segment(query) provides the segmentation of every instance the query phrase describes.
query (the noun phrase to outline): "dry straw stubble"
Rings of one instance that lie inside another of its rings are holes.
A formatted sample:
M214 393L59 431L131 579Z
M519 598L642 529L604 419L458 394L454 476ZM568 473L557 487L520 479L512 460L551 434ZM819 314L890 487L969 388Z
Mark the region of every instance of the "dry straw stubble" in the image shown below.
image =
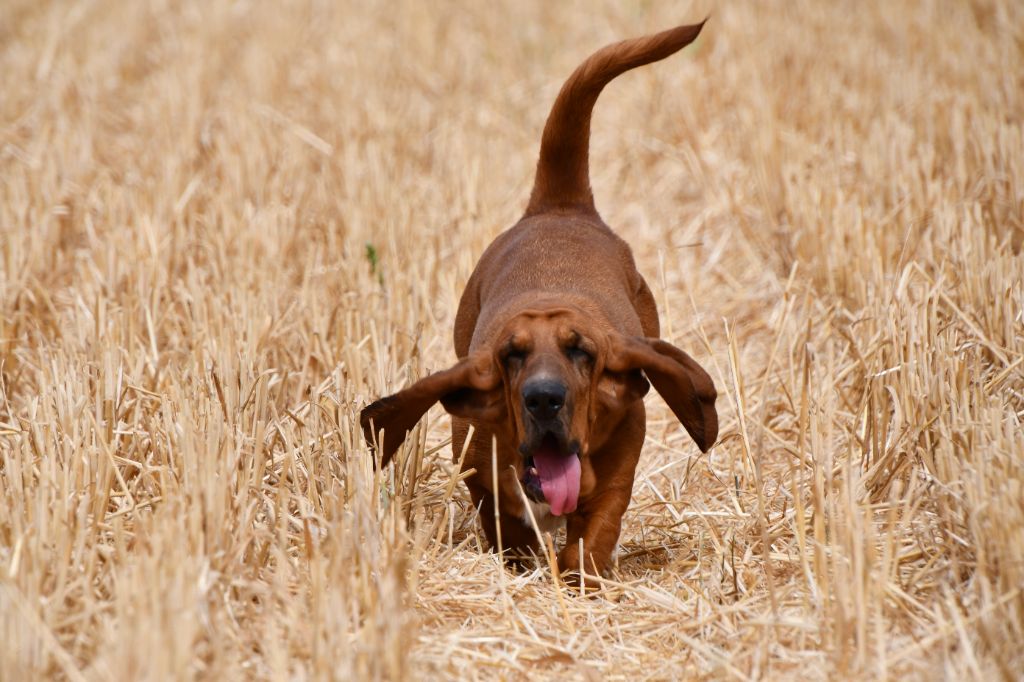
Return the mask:
M544 560L531 573L504 572L481 544L464 490L453 484L445 417L434 410L391 470L375 472L354 423L364 403L450 361L453 308L477 255L524 207L544 117L561 81L584 55L601 44L702 17L704 7L525 2L500 7L461 3L11 2L0 16L0 614L0 677L89 679L406 678L936 677L1015 678L1024 666L1019 644L1024 634L1024 288L1023 14L1015 2L741 3L716 8L700 42L677 57L616 80L596 107L592 167L598 209L631 244L658 297L666 335L708 365L721 391L722 439L707 457L699 455L656 395L650 397L648 440L625 524L616 575L586 600L559 594Z

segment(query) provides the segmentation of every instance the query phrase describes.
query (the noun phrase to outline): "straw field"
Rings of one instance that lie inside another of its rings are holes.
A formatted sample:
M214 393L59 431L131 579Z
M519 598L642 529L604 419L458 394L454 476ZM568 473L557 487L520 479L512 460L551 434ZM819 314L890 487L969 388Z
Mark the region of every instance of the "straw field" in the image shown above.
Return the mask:
M841 3L777 0L711 6L661 2L425 2L4 0L0 19L0 679L120 679L1020 679L1024 663L1024 9L1013 0ZM361 406L455 360L450 335L458 296L479 254L525 208L545 116L564 78L590 52L608 42L712 16L695 46L613 82L597 104L591 162L597 208L629 243L658 300L664 335L707 367L719 389L720 441L702 456L654 392L647 397L649 429L613 575L581 597L560 586L544 558L523 573L505 568L485 549L464 487L455 483L446 414L434 407L393 467L377 473L355 426Z

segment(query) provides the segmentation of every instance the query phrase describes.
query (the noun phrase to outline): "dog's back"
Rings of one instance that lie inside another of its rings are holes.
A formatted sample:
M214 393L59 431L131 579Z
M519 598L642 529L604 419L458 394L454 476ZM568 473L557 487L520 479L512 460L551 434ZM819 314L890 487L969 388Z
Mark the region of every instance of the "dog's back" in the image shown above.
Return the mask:
M647 285L635 267L630 247L606 226L597 215L580 212L574 215L543 214L525 217L516 226L499 236L485 251L462 296L455 328L455 350L460 357L490 337L510 311L536 306L548 298L574 305L624 333L658 336L657 313Z
M575 70L561 89L545 124L533 190L523 219L491 244L479 261L461 299L454 331L456 352L461 358L493 332L493 315L537 302L538 296L548 296L577 305L621 333L659 336L659 324L655 305L648 286L635 267L631 250L602 220L596 211L589 180L589 145L591 112L602 89L615 77L631 69L669 56L696 39L704 23L612 44L593 54Z

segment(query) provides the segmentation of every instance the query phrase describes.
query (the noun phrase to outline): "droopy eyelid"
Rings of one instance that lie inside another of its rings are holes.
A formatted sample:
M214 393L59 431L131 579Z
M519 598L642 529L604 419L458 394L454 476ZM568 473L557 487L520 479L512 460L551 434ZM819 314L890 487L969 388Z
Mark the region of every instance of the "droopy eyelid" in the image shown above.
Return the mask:
M503 362L507 362L513 360L524 360L529 353L529 349L514 344L513 340L511 340L505 344L499 355Z
M584 353L591 357L595 357L597 353L597 347L595 343L589 339L574 331L572 337L566 345L564 350L568 353L574 351L579 351Z
M577 334L571 342L565 346L564 351L567 356L574 360L578 360L583 359L589 361L593 361L596 355L596 346L590 341Z

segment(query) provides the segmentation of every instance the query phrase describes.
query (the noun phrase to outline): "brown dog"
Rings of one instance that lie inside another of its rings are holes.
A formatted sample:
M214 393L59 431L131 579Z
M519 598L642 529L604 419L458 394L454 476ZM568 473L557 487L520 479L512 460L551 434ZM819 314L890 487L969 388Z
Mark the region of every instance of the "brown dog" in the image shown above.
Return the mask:
M706 451L717 439L716 391L709 375L686 353L659 338L659 320L652 292L635 266L631 250L597 215L589 183L588 157L591 111L603 87L622 72L669 56L694 40L702 29L701 23L607 46L583 62L562 87L544 128L534 188L523 219L489 245L468 282L455 319L454 346L460 360L451 368L426 377L405 390L372 403L361 412L361 424L367 441L378 445L385 465L423 414L438 400L452 416L453 452L461 454L471 424L475 429L462 470L476 469L466 482L490 544L496 547L492 455L495 442L502 545L516 553L537 550L537 536L529 521L528 500L540 528L550 529L564 520L568 539L558 558L559 569L605 573L618 539L647 425L642 398L652 383L701 450ZM579 549L581 539L587 559L582 567Z

